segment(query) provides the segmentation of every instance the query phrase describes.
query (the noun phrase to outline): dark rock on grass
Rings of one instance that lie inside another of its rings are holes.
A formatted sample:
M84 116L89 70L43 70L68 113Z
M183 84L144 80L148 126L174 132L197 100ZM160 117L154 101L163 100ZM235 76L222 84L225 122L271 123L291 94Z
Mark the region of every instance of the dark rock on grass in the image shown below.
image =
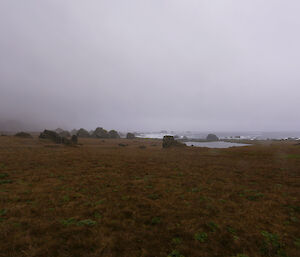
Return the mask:
M175 140L173 136L164 136L162 146L164 148L177 147L181 147L186 146L185 144L180 142L176 140Z
M77 135L78 131L79 130L73 129L70 131L71 136L72 135Z
M89 138L90 136L89 132L86 130L82 128L78 130L76 135L81 138Z
M49 130L45 130L40 134L39 138L42 139L46 139L50 140L55 143L60 144L70 145L72 144L71 140L65 137L61 137L59 134L54 131Z
M119 143L118 145L122 147L125 147L129 145L127 144Z
M32 138L32 135L28 133L24 132L20 132L15 134L16 137L27 138Z
M208 134L206 140L209 141L219 141L219 138L214 134Z
M71 136L70 132L65 130L63 131L62 131L59 133L58 134L62 137L70 138Z
M72 143L74 144L78 144L78 139L77 135L72 135L71 140Z
M113 138L117 139L121 137L120 136L116 130L111 130L107 133L109 134L109 138Z
M62 140L58 133L57 133L54 131L49 130L45 130L40 134L39 138L42 139L48 139L56 143L61 143Z
M135 134L129 132L128 134L127 132L126 138L129 139L134 139L135 138Z
M92 137L97 138L109 138L110 136L108 132L106 132L108 131L104 129L101 127L97 127L99 128L95 128L97 129L93 132Z

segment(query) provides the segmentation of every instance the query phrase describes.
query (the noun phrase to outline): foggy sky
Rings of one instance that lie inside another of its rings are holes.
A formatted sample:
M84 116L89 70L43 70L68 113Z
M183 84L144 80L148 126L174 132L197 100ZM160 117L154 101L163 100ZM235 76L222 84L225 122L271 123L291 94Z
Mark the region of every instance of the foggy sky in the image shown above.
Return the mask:
M0 120L17 120L36 127L93 128L100 126L108 129L127 130L192 130L196 131L253 130L257 131L300 130L300 2L295 0L117 0L0 0Z

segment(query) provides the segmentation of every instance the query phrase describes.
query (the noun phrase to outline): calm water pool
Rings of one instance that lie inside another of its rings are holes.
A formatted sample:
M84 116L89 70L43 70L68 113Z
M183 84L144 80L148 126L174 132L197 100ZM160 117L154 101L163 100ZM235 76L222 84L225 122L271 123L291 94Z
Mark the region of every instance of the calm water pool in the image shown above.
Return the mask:
M186 142L184 143L188 146L202 147L215 148L224 148L237 147L244 146L248 146L251 144L234 143L220 141L214 142L195 142L189 141L191 142Z

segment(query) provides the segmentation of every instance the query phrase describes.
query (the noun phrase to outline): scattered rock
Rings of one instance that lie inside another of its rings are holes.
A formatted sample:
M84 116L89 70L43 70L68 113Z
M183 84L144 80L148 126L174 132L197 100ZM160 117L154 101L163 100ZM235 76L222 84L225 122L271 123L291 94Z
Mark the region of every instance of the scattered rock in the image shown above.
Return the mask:
M97 127L99 128L95 128L97 129L93 132L92 137L97 138L109 138L110 136L108 132L106 132L108 131L104 129L101 127Z
M77 135L78 130L74 129L73 128L70 132L71 136L76 135Z
M39 138L42 139L48 139L56 143L61 143L61 138L58 133L57 133L54 131L49 130L45 130L40 134Z
M32 138L32 135L28 133L24 132L20 132L15 134L16 137L27 138Z
M208 134L206 140L209 141L219 141L219 138L214 134Z
M71 138L71 142L74 144L78 144L78 139L77 135L73 135Z
M129 139L134 139L135 138L135 134L129 132L128 134L127 132L126 138Z
M114 139L119 138L120 138L120 136L116 130L110 130L108 133L110 138L116 138Z
M82 128L78 130L76 135L81 138L89 138L90 136L89 132L86 130Z
M70 132L65 130L62 131L58 133L61 137L63 137L70 138L71 136Z
M49 130L45 130L40 134L39 138L42 139L46 139L50 140L55 143L60 144L70 145L72 141L64 137L62 137L57 133L54 131Z
M165 148L175 147L179 147L186 146L185 144L180 142L176 140L175 140L173 136L164 136L163 141L162 147Z
M54 131L59 134L63 132L64 130L60 128L58 128Z

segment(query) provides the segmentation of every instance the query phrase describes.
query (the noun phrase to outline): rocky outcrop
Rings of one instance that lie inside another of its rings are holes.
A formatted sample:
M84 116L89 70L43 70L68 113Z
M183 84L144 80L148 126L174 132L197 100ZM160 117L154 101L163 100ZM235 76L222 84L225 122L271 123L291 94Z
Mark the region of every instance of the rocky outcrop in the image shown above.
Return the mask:
M71 136L70 132L65 130L62 131L58 133L61 137L63 137L70 138Z
M15 134L16 137L27 138L32 138L32 135L28 133L24 132L20 132Z
M78 139L77 135L73 135L71 138L71 142L74 144L77 144L78 143Z
M54 131L49 130L45 130L40 134L39 138L42 139L47 139L52 141L56 143L61 143L61 139L62 140L58 133L57 133Z
M108 138L110 137L108 132L106 132L108 131L102 128L103 127L100 127L96 128L92 135L92 137L97 138Z
M175 140L173 136L164 136L162 146L164 148L177 147L181 147L186 146L185 144L180 142L176 140Z
M45 130L40 134L39 138L42 139L46 139L50 140L55 143L58 144L63 144L68 145L72 144L70 139L69 141L69 139L65 137L61 137L59 134L54 131L49 130Z
M127 132L126 138L129 139L134 139L135 138L135 134L129 132L128 134Z
M214 134L208 134L206 140L209 141L219 141L219 138Z
M109 134L109 138L116 138L114 139L120 138L120 136L116 130L111 130L107 133Z
M81 138L86 138L90 137L90 135L88 131L82 128L78 130L76 135Z
M71 136L76 135L77 135L78 130L74 129L73 128L70 132Z

